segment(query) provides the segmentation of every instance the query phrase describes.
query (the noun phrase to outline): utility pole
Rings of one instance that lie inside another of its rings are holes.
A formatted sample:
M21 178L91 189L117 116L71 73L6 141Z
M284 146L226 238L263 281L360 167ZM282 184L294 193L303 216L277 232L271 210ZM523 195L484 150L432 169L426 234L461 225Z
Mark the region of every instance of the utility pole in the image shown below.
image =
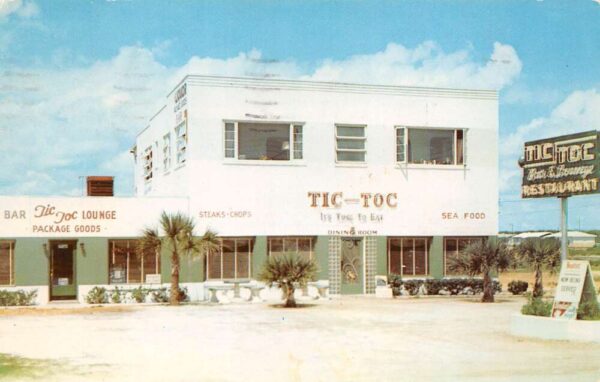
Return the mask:
M567 261L568 245L568 198L566 197L560 197L561 203L561 262Z

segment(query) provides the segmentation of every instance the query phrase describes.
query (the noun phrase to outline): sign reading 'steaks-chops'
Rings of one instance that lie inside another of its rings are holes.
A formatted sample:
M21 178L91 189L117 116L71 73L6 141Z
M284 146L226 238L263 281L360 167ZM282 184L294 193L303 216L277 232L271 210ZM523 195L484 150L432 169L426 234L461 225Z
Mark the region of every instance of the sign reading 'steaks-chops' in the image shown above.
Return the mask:
M524 154L522 188L522 198L551 197L563 197L586 194L598 193L600 189L600 135L596 130L580 133L527 142L524 146Z

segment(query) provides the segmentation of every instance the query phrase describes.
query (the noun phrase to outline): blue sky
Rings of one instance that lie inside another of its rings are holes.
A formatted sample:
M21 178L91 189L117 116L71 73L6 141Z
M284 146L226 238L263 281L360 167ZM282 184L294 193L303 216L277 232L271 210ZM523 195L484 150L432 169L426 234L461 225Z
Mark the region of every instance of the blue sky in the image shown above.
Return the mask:
M524 140L600 128L600 3L592 0L547 1L282 1L84 1L0 0L0 159L4 169L0 174L0 194L30 194L75 195L81 192L79 175L114 173L117 177L118 194L132 194L130 157L126 152L170 85L188 71L210 74L239 75L273 72L285 77L412 85L487 88L500 89L500 230L559 227L559 205L556 199L525 201L519 199L520 172L515 164ZM600 228L600 196L571 198L570 228Z

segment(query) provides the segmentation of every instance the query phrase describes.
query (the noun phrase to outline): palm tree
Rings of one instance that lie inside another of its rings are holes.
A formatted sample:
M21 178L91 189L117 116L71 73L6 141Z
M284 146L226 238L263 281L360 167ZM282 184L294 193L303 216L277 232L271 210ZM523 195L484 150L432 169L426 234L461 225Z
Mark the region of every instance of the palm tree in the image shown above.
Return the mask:
M510 252L504 243L496 240L485 239L480 241L474 241L463 249L458 256L450 258L449 263L450 270L468 274L470 276L483 275L483 293L482 302L494 302L494 291L491 273L495 270L501 272L507 269L511 262Z
M171 276L170 299L169 303L172 305L178 305L181 299L181 291L179 287L180 259L181 255L195 255L213 252L219 248L220 241L214 232L207 230L202 237L196 239L193 235L195 224L192 218L180 213L172 214L168 214L163 211L160 217L159 222L160 229L150 228L144 228L143 234L139 247L142 254L148 251L160 251L164 248L170 251L171 256Z
M294 295L295 289L295 285L299 285L304 288L308 281L312 280L317 271L317 265L313 259L306 259L295 253L290 252L283 255L269 257L265 263L261 272L258 277L261 280L266 282L270 288L276 282L282 289L285 296L285 302L284 307L297 307Z
M539 298L543 297L543 270L546 269L553 271L560 265L560 240L553 238L546 238L542 239L536 238L529 238L520 243L516 250L516 254L519 260L533 268L535 275L535 281L532 293L532 298Z

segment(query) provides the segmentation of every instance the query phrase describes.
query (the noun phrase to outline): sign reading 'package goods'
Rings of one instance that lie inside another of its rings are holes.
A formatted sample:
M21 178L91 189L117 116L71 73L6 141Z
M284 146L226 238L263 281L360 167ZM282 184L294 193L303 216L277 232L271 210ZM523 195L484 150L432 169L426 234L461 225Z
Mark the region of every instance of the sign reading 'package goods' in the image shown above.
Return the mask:
M525 143L524 154L522 189L522 198L551 197L564 197L576 195L590 194L599 192L600 184L600 166L599 135L597 130L581 133L528 142Z

